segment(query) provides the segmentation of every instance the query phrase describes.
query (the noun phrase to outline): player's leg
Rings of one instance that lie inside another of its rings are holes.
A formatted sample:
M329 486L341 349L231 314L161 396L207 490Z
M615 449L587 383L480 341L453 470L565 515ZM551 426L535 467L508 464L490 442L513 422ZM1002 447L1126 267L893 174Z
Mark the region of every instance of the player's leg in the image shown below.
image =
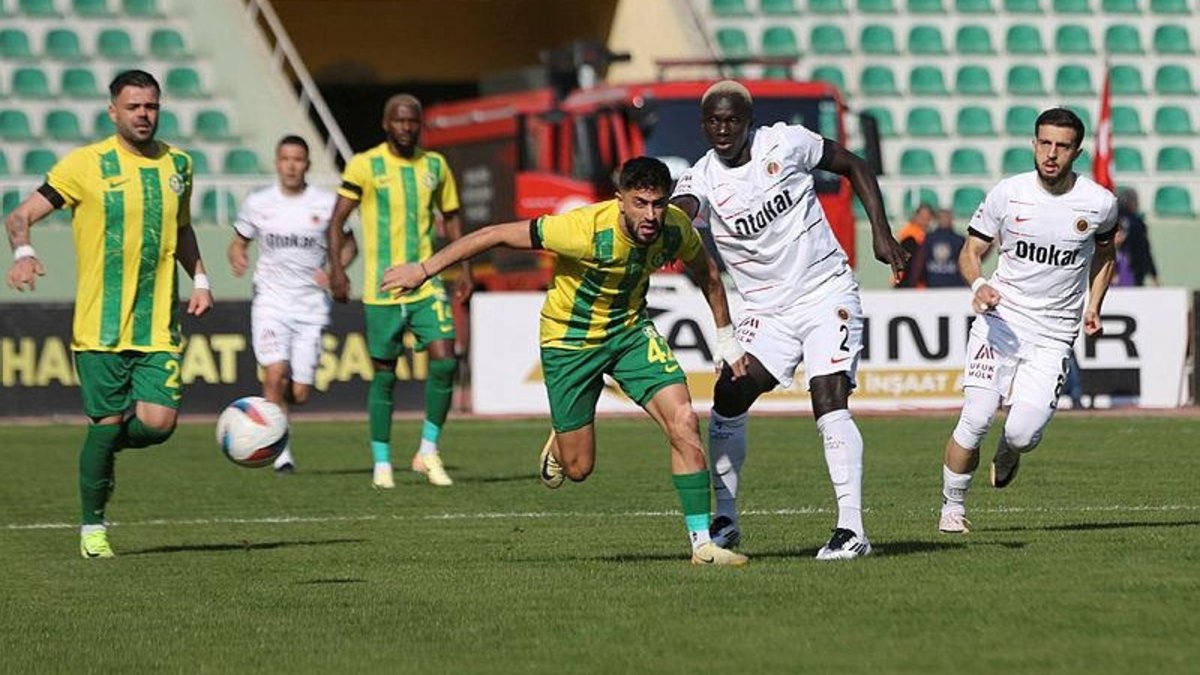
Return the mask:
M131 361L131 396L136 403L133 416L127 418L124 423L123 448L144 448L164 443L172 434L176 425L179 405L182 395L180 376L181 363L179 354L164 352L154 352L127 356Z
M740 526L737 507L741 470L747 455L747 428L749 408L762 393L770 391L779 383L753 353L747 352L748 375L734 379L732 369L727 365L723 368L714 388L714 402L708 426L709 445L708 449L709 465L716 501L716 508L710 533L714 541L722 547L736 546L740 540Z
M290 365L288 360L295 335L289 319L283 313L256 303L251 307L251 326L252 346L257 363L263 370L263 398L278 405L286 416L288 411ZM274 468L282 473L290 472L294 467L289 445L275 460Z
M1002 488L1012 483L1020 465L1020 455L1034 450L1040 442L1043 430L1053 415L1066 380L1070 357L1064 350L1046 347L1032 348L1032 357L1021 362L1017 369L1012 383L1011 404L991 467L990 478L993 487Z
M397 360L403 349L402 339L406 310L403 305L364 305L368 352L372 360L373 374L368 393L368 412L371 449L373 460L373 486L387 490L394 487L393 470L391 463L390 445L393 409L393 394L397 379L395 372Z
M75 354L75 360L85 413L90 419L79 459L79 479L81 514L81 555L85 558L113 557L107 538L105 519L106 507L115 483L115 455L121 448L123 432L123 415L132 402L131 369L126 360L118 354L82 351Z
M304 405L308 401L321 351L322 335L322 326L318 324L290 324L288 332L287 360L264 367L264 397L277 403L289 417L291 407ZM289 434L287 445L273 463L274 469L279 476L294 473L296 467L290 444L293 434Z
M409 307L409 326L417 339L416 350L427 349L429 357L428 371L425 389L425 414L419 448L412 460L412 469L425 475L430 484L437 486L449 486L453 482L445 471L439 452L439 440L453 400L453 387L458 365L454 349L455 336L452 312L449 304L438 295L416 303Z
M539 461L539 475L543 484L552 489L559 487L567 477L576 482L585 480L595 467L594 415L597 403L604 386L603 376L612 358L605 346L592 349L577 350L541 348L541 362L551 415L552 433L542 451Z

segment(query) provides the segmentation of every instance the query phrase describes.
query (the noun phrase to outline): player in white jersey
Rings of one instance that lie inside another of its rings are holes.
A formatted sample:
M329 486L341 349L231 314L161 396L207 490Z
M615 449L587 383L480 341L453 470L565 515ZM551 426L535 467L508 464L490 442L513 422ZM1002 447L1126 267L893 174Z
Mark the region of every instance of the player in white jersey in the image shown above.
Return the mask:
M1035 170L1002 180L990 192L971 220L968 239L959 258L962 274L973 290L972 306L979 316L973 323L968 340L964 378L964 407L944 451L943 502L939 530L949 533L965 533L970 528L965 516L965 498L979 460L979 447L1000 404L1011 404L991 467L991 486L1003 489L1015 479L1021 454L1034 450L1054 412L1065 381L1068 359L1081 322L1088 337L1101 333L1100 309L1115 266L1114 238L1117 209L1114 195L1071 168L1080 153L1085 130L1079 118L1068 109L1054 108L1041 113L1035 124ZM980 275L981 257L994 242L999 248L999 267L990 279Z
M714 404L709 429L710 464L718 503L711 534L723 546L734 546L741 537L736 502L740 470L745 458L747 412L757 397L779 385L789 386L802 358L812 403L838 505L838 522L828 543L816 555L821 560L850 559L871 552L861 516L862 438L847 408L862 344L863 319L857 281L816 196L813 173L819 169L847 176L871 219L875 258L890 265L898 278L907 257L891 232L876 179L866 163L834 142L797 125L778 124L752 130L753 112L750 92L739 83L724 80L710 87L701 100L701 128L712 149L679 179L672 201L694 219L702 215L744 303L737 329L718 330L718 343L736 342L747 352L743 360L723 367L714 390Z
M287 410L288 404L301 405L308 401L322 347L322 330L329 322L330 304L324 267L327 248L327 229L336 197L333 193L306 184L309 158L308 145L300 136L286 136L278 143L276 151L277 184L252 193L244 200L235 224L235 233L227 254L235 276L242 277L248 266L247 250L252 240L259 242L259 254L254 273L254 295L251 312L252 344L257 362L264 369L263 396ZM275 461L275 470L281 474L294 472L294 459L288 446ZM355 251L347 249L343 254L352 258Z

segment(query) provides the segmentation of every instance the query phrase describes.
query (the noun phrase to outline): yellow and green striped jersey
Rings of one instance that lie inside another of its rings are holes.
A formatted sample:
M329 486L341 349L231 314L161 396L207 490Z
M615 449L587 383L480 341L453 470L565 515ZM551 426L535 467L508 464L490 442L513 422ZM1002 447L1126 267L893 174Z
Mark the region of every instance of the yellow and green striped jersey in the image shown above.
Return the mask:
M160 156L150 159L129 152L113 137L72 151L50 169L46 185L62 200L50 199L57 206L73 209L72 227L76 251L77 285L74 315L72 349L76 351L104 351L179 352L182 346L179 327L175 252L180 228L190 226L190 198L192 190L192 159L185 153L160 142Z
M434 278L410 294L395 296L379 290L383 273L389 266L426 259L434 253L435 223L434 212L450 213L460 209L455 180L444 157L439 153L418 149L412 159L395 156L386 142L352 157L344 171L338 195L360 202L364 275L363 303L368 304L403 304L421 300L441 292L441 279Z
M535 246L558 254L553 279L541 312L540 343L543 347L582 349L597 347L614 334L647 318L645 300L649 277L658 268L678 258L689 262L702 252L702 242L686 213L674 206L668 206L660 235L651 245L639 246L621 228L619 202L615 199L575 209L562 215L544 216L536 220L531 230Z

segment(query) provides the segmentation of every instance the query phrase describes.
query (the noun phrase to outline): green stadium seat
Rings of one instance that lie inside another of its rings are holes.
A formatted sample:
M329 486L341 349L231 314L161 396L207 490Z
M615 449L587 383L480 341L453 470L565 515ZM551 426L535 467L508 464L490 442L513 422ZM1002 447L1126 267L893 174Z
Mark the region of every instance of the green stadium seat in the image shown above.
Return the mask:
M9 175L10 171L9 163L6 154L2 151L0 151L0 176ZM12 210L5 205L4 212L6 214Z
M1167 105L1156 109L1154 120L1154 132L1161 135L1193 135L1195 131L1192 125L1191 117L1187 109L1181 106Z
M972 216L986 197L986 193L984 189L973 186L960 187L955 189L952 198L952 209L956 217L963 218L968 218Z
M1118 65L1112 67L1110 71L1110 83L1112 96L1140 96L1147 93L1142 81L1141 72L1137 66L1127 65Z
M1055 51L1061 54L1080 55L1091 55L1096 53L1092 44L1090 33L1086 26L1075 24L1066 24L1059 27L1055 34Z
M1082 122L1086 131L1094 131L1095 127L1093 125L1090 111L1085 107L1077 105L1067 105L1062 107L1064 107L1076 114Z
M198 221L207 223L230 224L235 220L237 212L236 201L232 193L227 190L210 189L204 191L201 197L201 205ZM223 201L223 210L218 206Z
M959 13L966 14L993 14L994 11L990 0L955 0L955 8Z
M722 54L727 57L741 57L750 55L751 51L748 39L744 31L737 28L722 28L717 30L716 35L717 42Z
M751 14L746 5L745 0L711 0L711 8L714 15L719 16L746 16Z
M66 142L78 142L85 139L80 120L74 111L65 109L55 109L48 112L45 118L44 127L44 135L53 141Z
M236 148L229 151L225 156L223 167L223 172L227 174L238 175L251 175L263 173L257 156L251 149L241 148Z
M78 35L75 31L67 29L52 29L45 35L44 53L49 57L61 60L81 60L85 58Z
M1195 52L1190 44L1188 30L1184 25L1162 25L1155 29L1153 40L1154 49L1158 54L1171 55L1190 55Z
M791 28L784 26L771 26L764 31L762 37L762 45L763 53L768 56L800 56L800 51L796 37Z
M1093 160L1089 151L1085 148L1073 164L1073 169L1076 173L1090 177L1093 173Z
M902 152L900 160L900 174L908 176L928 176L937 175L936 164L932 152L924 148L908 148Z
M187 48L182 34L172 29L156 29L150 33L149 44L149 52L151 57L167 60L173 60L187 58L191 55Z
M192 159L193 163L193 171L194 175L207 175L211 174L211 169L207 153L199 149L187 149L186 151Z
M889 26L879 25L869 25L864 27L860 35L860 52L871 55L894 55L899 53L893 31Z
M1114 168L1117 172L1130 173L1140 173L1145 171L1144 161L1140 150L1136 147L1122 146L1118 146L1113 149Z
M167 72L164 85L165 90L168 95L183 98L204 98L206 94L199 73L193 68L185 66L180 66L171 69Z
M24 174L29 175L44 175L50 171L57 161L57 157L54 152L48 149L40 148L35 148L26 152L23 159L22 168Z
M1014 24L1007 30L1005 39L1006 51L1010 54L1026 56L1033 55L1042 55L1046 53L1042 41L1041 34L1037 27L1027 24Z
M1193 208L1190 194L1186 188L1181 186L1168 185L1161 187L1156 191L1154 202L1156 215L1167 217L1193 218L1196 214Z
M962 55L991 55L996 53L992 44L991 35L986 27L979 25L964 25L959 28L956 34L955 43L956 51Z
M42 18L59 18L62 16L55 7L54 0L19 0L19 8L21 13L29 17Z
M1091 14L1090 0L1053 0L1053 8L1055 13L1062 14Z
M24 30L13 28L6 28L0 31L0 58L9 60L24 59L30 59L34 57L28 34Z
M1042 10L1040 4L1040 0L1004 0L1003 5L1005 12L1012 14L1041 14Z
M1156 93L1162 95L1185 95L1190 96L1196 93L1193 87L1188 69L1180 65L1172 64L1162 66L1156 71L1154 88Z
M1055 84L1055 89L1058 94L1068 96L1092 96L1097 93L1091 79L1090 71L1084 66L1076 64L1067 64L1059 67L1056 73Z
M11 91L16 97L31 99L42 99L53 98L46 72L39 68L31 67L22 67L13 71Z
M947 53L942 33L936 26L928 25L916 25L911 28L908 37L908 52L915 55L942 55Z
M1026 172L1034 169L1034 157L1033 150L1027 146L1011 147L1004 150L1002 157L1002 172L1006 174L1013 174Z
M807 0L808 11L813 14L848 14L847 6L843 0ZM764 3L764 13L766 13L766 7Z
M230 122L227 115L221 110L202 110L196 116L193 128L195 137L200 140L211 141L222 141L232 139L236 137L232 132Z
M915 66L910 72L909 79L909 93L913 95L930 96L943 96L949 93L945 83L942 71L935 66L926 66Z
M0 138L8 142L29 141L35 138L27 113L23 110L17 109L0 110Z
M96 50L99 55L110 60L133 60L139 57L134 48L132 38L128 31L118 28L107 28L98 33Z
M160 110L159 114L158 123L157 136L162 139L168 141L177 141L186 137L183 131L177 115L173 112L169 110Z
M991 112L988 108L981 106L965 106L959 109L956 119L956 131L958 135L966 137L992 137L996 135Z
M115 14L108 8L108 0L72 0L72 13L77 16L90 19L111 17Z
M93 129L92 138L97 139L105 138L115 133L115 127L112 122L107 110L100 110L95 115L93 119Z
M987 164L983 152L976 148L955 148L950 157L950 175L988 175Z
M90 99L100 99L106 97L106 93L100 89L95 73L91 69L82 67L65 68L60 77L60 90L63 96L70 98L83 100Z
M1137 108L1126 106L1113 106L1111 110L1112 128L1113 134L1117 136L1141 136L1145 134L1141 121L1139 112Z
M17 190L8 190L3 193L2 199L2 205L3 213L6 215L16 209L22 201L22 194Z
M898 96L900 92L897 86L895 75L891 68L881 65L870 65L863 69L860 79L860 92L867 96Z
M1162 172L1193 172L1195 168L1192 152L1187 148L1180 146L1164 146L1158 150L1155 165L1156 170Z
M850 54L848 44L843 31L839 26L827 24L822 24L814 26L810 34L810 48L814 54L831 55Z
M156 0L122 0L122 10L127 16L141 18L162 18L166 16L158 7Z
M892 138L898 136L896 126L890 109L879 106L865 108L862 112L874 116L876 120L879 133L881 137L888 138Z
M1015 65L1009 69L1007 76L1007 89L1010 94L1017 95L1043 96L1047 93L1042 78L1041 72L1036 66L1028 65Z
M760 0L760 9L761 13L767 16L790 16L799 14L795 4L795 0ZM813 8L814 3L810 1L809 6L811 11L819 11ZM841 6L840 1L833 4ZM818 1L817 5L823 4ZM841 11L844 12L844 6Z
M1106 14L1138 14L1142 12L1138 6L1139 0L1102 0L1102 11Z
M762 73L763 79L782 80L792 80L792 72L790 66L764 66Z
M936 193L933 189L926 187L910 188L905 191L903 205L904 213L909 214L915 211L918 206L922 204L926 204L936 209L940 202Z
M835 85L843 92L848 92L845 76L841 68L830 65L824 65L813 69L810 75L810 80L826 82Z
M1136 27L1128 25L1115 24L1108 27L1105 33L1105 49L1108 54L1129 55L1139 55L1144 53L1140 40L1140 36Z
M893 0L858 0L857 4L859 12L877 14L896 14L897 11Z
M1033 138L1036 121L1040 113L1038 109L1031 106L1014 106L1007 109L1005 120L1005 132L1010 136Z
M908 135L916 137L943 137L947 135L944 127L940 111L931 107L914 107L908 112L906 120L906 130Z
M955 77L955 92L961 95L992 95L996 93L992 83L989 70L983 66L977 65L966 65L959 68Z
M1188 0L1150 0L1150 11L1155 14L1182 15L1191 14L1188 4Z
M941 0L908 0L906 4L909 13L914 14L920 14L943 15L947 13L945 8Z

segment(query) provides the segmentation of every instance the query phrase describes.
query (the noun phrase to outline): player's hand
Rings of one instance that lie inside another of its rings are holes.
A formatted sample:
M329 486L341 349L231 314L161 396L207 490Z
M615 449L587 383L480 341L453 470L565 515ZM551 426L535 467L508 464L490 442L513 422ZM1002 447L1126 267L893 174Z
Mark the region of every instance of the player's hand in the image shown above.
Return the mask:
M337 270L335 271L330 271L328 279L329 287L333 300L340 303L348 303L350 286L349 280L344 270Z
M386 292L397 294L407 293L421 286L429 279L420 263L408 263L390 267L384 272L380 289Z
M322 268L318 268L313 275L313 280L320 288L328 289L330 284L329 276L326 270Z
M241 279L248 267L248 258L244 247L232 246L227 250L227 255L230 266L234 276Z
M188 303L187 314L200 317L213 307L214 303L211 291L207 289L194 289Z
M729 366L732 372L732 376L735 380L747 374L748 360L745 351L735 337L733 326L717 327L717 334L716 349L714 355L714 367L719 376L725 364Z
M1101 335L1104 332L1099 313L1091 308L1084 311L1083 321L1083 325L1085 333L1088 337L1093 337Z
M466 303L473 293L474 283L470 276L464 274L459 276L456 281L453 296L453 300L459 304Z
M891 234L887 233L886 235L874 235L873 240L873 249L876 260L890 266L892 271L892 279L893 285L898 285L903 277L910 255Z
M985 283L979 287L972 297L972 307L975 312L979 314L983 314L997 306L1001 300L1000 294L990 285Z
M45 269L39 258L30 256L21 258L13 263L7 275L7 283L9 287L21 292L27 289L31 291L35 290L37 277L45 276Z

